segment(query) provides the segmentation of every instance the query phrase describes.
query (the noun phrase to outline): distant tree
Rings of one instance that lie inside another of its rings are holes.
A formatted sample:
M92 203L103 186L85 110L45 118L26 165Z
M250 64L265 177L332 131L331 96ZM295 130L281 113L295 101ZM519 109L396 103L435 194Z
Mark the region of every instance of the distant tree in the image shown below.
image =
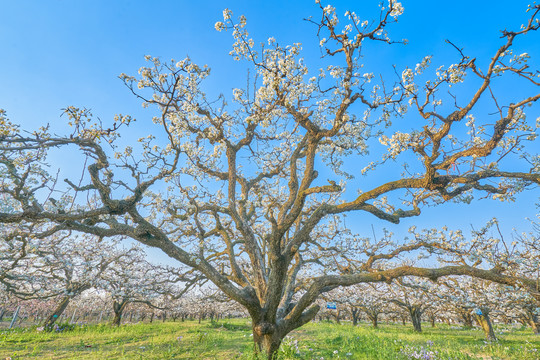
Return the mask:
M351 317L353 326L356 326L362 314L365 314L374 327L377 328L380 314L383 313L384 306L388 306L384 298L383 293L387 288L379 284L369 285L363 285L359 284L354 286L338 288L328 293L326 297L339 304L347 310Z
M388 291L383 295L387 302L391 302L406 311L410 317L415 332L422 332L421 324L423 315L427 309L435 304L431 301L429 293L430 287L433 286L425 281L420 281L414 278L407 278L396 282L388 287Z
M9 292L22 299L57 299L57 305L44 322L44 327L50 327L57 321L69 304L72 299L97 285L100 278L107 269L116 262L129 255L132 250L118 248L118 239L103 241L95 236L76 236L70 232L58 233L43 239L31 248L32 256L23 257L4 280Z
M201 277L193 276L176 268L157 265L148 262L144 253L141 248L133 248L131 252L109 266L100 276L98 287L108 292L111 296L114 315L112 324L116 326L120 325L124 311L128 305L136 303L143 304L155 309L166 309L166 303L159 307L158 302L163 301L167 302L180 297L199 281Z
M540 99L538 75L527 53L513 54L514 40L523 39L540 27L537 18L540 5L532 5L529 17L519 31L503 31L501 43L486 64L480 64L456 46L457 63L430 71L431 56L424 57L414 68L399 69L393 81L372 73L364 67L365 45L370 42L394 44L387 29L404 12L401 3L393 0L383 3L378 21L365 21L349 10L341 21L334 7L320 4L320 18L308 20L315 25L325 67L310 70L301 55L301 44L283 46L271 37L261 50L249 36L243 15L235 22L229 9L224 11L224 21L216 23L216 30L230 30L234 38L232 58L246 61L251 68L246 89L234 88L232 100L222 94L213 100L202 87L211 70L188 59L167 62L148 56L149 66L141 68L139 77L120 75L128 88L148 106L157 110L149 135L122 149L118 138L133 119L119 114L109 127L94 119L88 110L69 107L65 112L73 131L63 136L51 134L46 127L28 135L2 115L0 123L0 193L17 203L12 212L0 212L0 223L50 222L52 229L77 231L102 237L126 236L153 247L204 275L229 297L243 306L251 316L255 343L272 360L286 334L312 320L318 312L317 297L335 288L369 282L382 282L409 275L435 279L455 273L494 278L501 274L461 264L429 269L390 262L408 252L423 248L429 254L449 245L414 239L408 242L364 240L342 230L343 216L348 213L365 213L393 223L420 214L423 207L451 201L468 204L476 194L501 200L511 199L519 192L540 183L539 158L527 151L536 137L534 121L527 119L525 108ZM62 187L46 166L49 150L82 152L88 162L83 176L75 176ZM522 98L497 84L498 79L513 75L522 80ZM362 176L383 170L379 183L368 188ZM368 153L377 138L387 151L381 157ZM388 178L385 167L403 165L404 175ZM412 118L405 131L395 123L402 115ZM492 102L496 114L482 108L480 99ZM62 193L62 200L54 201L47 193Z

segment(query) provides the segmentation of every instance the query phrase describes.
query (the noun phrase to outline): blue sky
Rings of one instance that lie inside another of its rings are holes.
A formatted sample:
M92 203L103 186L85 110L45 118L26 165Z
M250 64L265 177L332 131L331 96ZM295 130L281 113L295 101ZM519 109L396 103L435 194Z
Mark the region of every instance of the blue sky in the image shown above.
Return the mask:
M30 129L50 122L54 129L62 129L61 109L69 105L90 107L94 114L105 120L117 113L131 114L138 118L150 117L117 77L121 73L136 74L137 69L144 64L143 55L180 59L188 55L198 64L208 64L213 70L207 86L230 97L232 88L245 84L245 68L226 55L232 42L229 33L219 33L214 30L214 23L222 19L222 10L228 6L236 15L245 14L248 20L248 28L254 39L262 42L272 35L282 44L300 42L304 44L306 59L318 62L319 53L315 27L302 19L319 13L314 1L175 1L171 0L141 1L110 1L94 0L80 1L56 0L14 1L0 0L0 45L0 108L6 109L11 120ZM455 51L443 42L446 37L484 64L501 43L499 29L517 29L526 19L527 1L440 1L402 0L405 11L399 22L389 27L391 36L408 39L409 45L381 46L374 49L374 54L364 54L375 68L380 63L414 66L424 55L433 54L435 66L457 60ZM365 224L374 224L377 229L386 227L399 233L412 224L428 227L445 225L468 228L470 223L478 227L494 216L500 217L503 230L509 234L513 226L522 230L528 227L524 217L534 217L539 194L536 190L522 195L517 203L503 204L492 201L478 201L465 208L451 204L425 210L421 217L407 220L397 227L363 215ZM378 1L333 1L340 15L350 8L369 21L376 18ZM526 42L517 41L516 52L522 47L533 56L532 61L538 65L539 45L526 47ZM531 38L540 44L540 34L532 34ZM540 116L537 105L534 116Z

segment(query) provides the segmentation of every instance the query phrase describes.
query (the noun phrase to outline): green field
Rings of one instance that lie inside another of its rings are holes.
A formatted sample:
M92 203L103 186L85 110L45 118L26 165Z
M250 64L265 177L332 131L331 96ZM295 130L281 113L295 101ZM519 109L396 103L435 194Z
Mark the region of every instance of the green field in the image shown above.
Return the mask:
M200 324L196 321L135 324L130 324L115 328L105 325L76 326L75 330L49 333L32 329L3 330L0 334L0 359L155 359L254 359L249 321L245 319L234 319L217 322L204 321ZM539 359L540 337L536 337L527 329L498 327L496 332L501 341L490 343L485 342L482 333L476 329L468 330L440 325L435 328L426 327L423 334L413 333L409 326L393 325L382 325L375 330L366 325L354 327L349 324L311 323L290 334L283 345L280 353L281 359L428 359Z

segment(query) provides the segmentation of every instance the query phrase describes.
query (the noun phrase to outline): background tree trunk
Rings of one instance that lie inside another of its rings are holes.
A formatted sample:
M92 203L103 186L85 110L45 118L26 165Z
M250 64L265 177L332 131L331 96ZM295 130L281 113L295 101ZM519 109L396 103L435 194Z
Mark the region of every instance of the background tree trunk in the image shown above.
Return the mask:
M123 312L128 303L126 300L122 300L121 302L113 301L113 305L114 317L111 324L114 326L119 326L121 323Z
M46 328L51 328L54 323L58 320L64 311L67 307L69 303L71 298L67 296L62 299L62 300L58 305L54 311L49 315L45 321L44 326Z
M495 335L489 315L489 310L486 308L480 308L480 311L475 313L475 317L477 321L484 331L487 340L492 341L496 341L497 339Z
M419 333L422 332L421 323L421 316L422 312L418 307L414 306L413 306L409 308L409 311L413 325L414 331Z
M369 313L368 316L372 323L373 328L378 328L378 313Z
M359 314L359 310L357 308L353 307L351 307L352 324L353 326L357 326L358 322Z

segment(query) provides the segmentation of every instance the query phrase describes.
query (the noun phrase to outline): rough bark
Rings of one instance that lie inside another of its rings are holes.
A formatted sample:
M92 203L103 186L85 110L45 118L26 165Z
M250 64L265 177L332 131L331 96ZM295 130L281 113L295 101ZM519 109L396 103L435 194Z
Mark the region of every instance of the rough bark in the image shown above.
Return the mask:
M422 313L421 309L415 306L412 306L408 309L410 314L414 330L414 331L419 333L422 332L421 323L421 317Z
M282 341L285 335L277 328L275 324L265 322L261 322L253 325L253 336L255 347L255 352L264 354L268 360L273 360L277 359L278 351Z
M497 339L495 335L491 321L489 315L489 309L483 307L479 309L481 311L475 312L475 318L478 323L482 328L488 341L496 341Z
M473 316L470 309L464 308L458 308L457 311L459 315L459 316L462 320L463 324L466 328L472 328L473 326Z
M65 296L53 312L49 315L45 321L44 326L44 328L51 328L53 324L57 321L67 307L71 299L71 297L67 296Z
M119 302L118 303L115 299L113 302L113 306L114 316L111 324L114 326L119 326L121 323L123 312L128 304L128 300L123 300Z
M523 319L525 324L530 326L532 330L535 335L539 335L540 333L540 323L537 315L532 307L528 307L524 309L524 312L522 317Z

